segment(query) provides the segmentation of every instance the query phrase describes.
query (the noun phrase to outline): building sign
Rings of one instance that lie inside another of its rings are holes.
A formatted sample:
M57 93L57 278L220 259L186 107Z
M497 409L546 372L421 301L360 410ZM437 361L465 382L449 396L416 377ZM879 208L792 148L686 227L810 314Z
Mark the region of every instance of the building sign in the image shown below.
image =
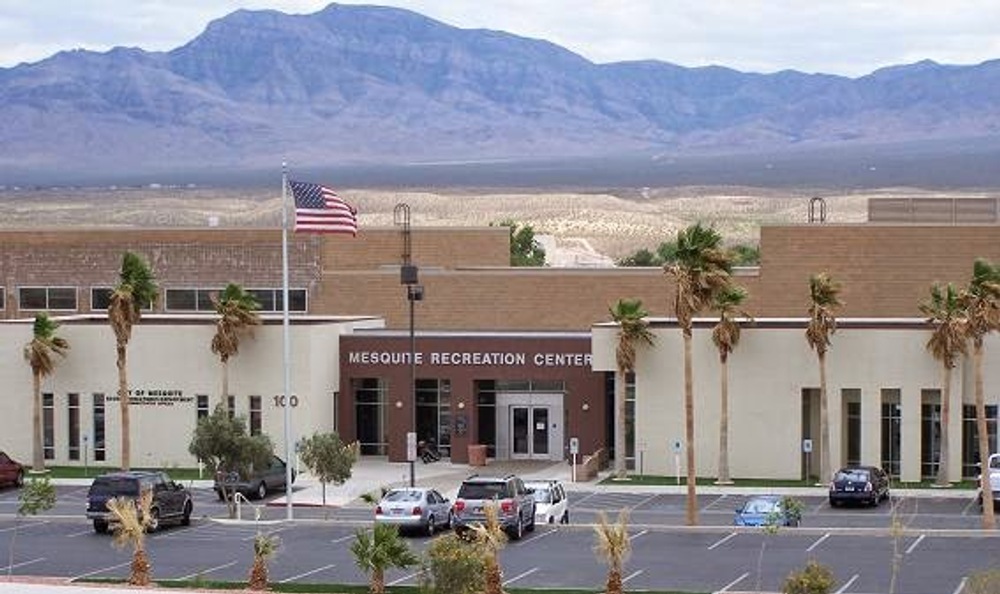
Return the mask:
M140 406L173 406L176 404L188 404L194 401L193 396L185 396L182 390L174 390L154 389L150 390L138 389L129 390L129 404ZM116 402L120 400L117 391L113 394L109 394L106 398L107 401Z
M416 351L412 360L415 365L458 366L497 366L520 367L530 366L537 367L578 367L591 368L592 353L544 353L461 351L434 351L427 353ZM348 364L388 366L410 365L410 353L393 351L348 351Z

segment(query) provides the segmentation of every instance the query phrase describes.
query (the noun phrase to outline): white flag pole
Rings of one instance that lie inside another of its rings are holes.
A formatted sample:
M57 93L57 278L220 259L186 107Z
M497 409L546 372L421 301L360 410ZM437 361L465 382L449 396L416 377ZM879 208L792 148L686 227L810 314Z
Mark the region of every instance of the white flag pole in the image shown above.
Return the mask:
M288 233L288 206L287 202L288 186L287 167L286 163L282 163L282 284L283 306L283 364L284 384L283 415L285 450L286 476L286 519L293 520L292 482L293 462L293 453L291 418L290 351L289 292Z

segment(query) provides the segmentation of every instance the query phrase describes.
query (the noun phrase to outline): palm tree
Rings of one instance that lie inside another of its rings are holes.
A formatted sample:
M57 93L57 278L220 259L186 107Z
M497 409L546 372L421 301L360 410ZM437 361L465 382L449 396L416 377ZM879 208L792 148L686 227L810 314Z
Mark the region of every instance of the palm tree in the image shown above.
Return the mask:
M633 371L636 360L636 345L653 346L654 336L649 330L645 317L649 314L643 309L641 300L632 300L624 299L618 301L609 311L612 318L620 326L616 351L615 404L615 476L623 479L626 474L626 378L628 373Z
M238 354L241 336L244 332L251 331L253 326L261 324L258 312L260 305L257 299L237 284L229 283L217 297L213 295L213 304L219 317L216 323L216 331L211 342L211 351L219 356L222 370L222 384L221 399L224 404L229 393L228 384L228 363L230 358Z
M816 352L820 378L820 442L819 446L820 468L820 483L830 479L832 475L832 455L830 440L826 371L826 353L831 343L830 336L835 333L837 324L834 310L843 304L839 299L841 286L826 273L819 273L810 277L810 291L809 320L806 330L806 339L810 347Z
M959 291L950 282L946 285L933 284L930 290L930 299L920 304L920 310L927 318L927 322L934 328L926 346L936 360L941 361L943 373L942 378L939 461L935 485L940 486L950 486L949 475L950 437L948 428L950 415L950 390L952 371L960 355L967 353L967 315L961 301Z
M719 320L713 329L712 338L719 352L720 364L720 411L719 456L717 484L732 484L729 466L729 409L728 386L728 357L738 344L741 337L741 326L736 316L751 319L750 315L741 309L748 296L748 292L744 287L733 284L720 291L715 297L713 307L720 315Z
M686 466L687 477L686 521L688 525L698 525L696 490L694 402L692 359L692 334L693 318L710 304L716 294L729 284L731 264L728 254L721 248L721 236L712 228L697 223L679 232L677 237L676 260L671 264L665 266L665 272L674 278L676 285L674 309L683 337Z
M32 416L33 438L33 453L32 460L33 470L39 472L44 470L44 453L42 439L42 422L41 383L43 378L48 376L53 372L55 364L53 355L65 356L66 352L69 348L69 344L65 339L54 335L60 324L49 317L43 312L36 315L33 327L33 339L24 347L23 354L25 359L31 368L33 376L33 401Z
M985 407L983 372L983 349L984 337L991 332L1000 330L1000 269L984 259L978 259L974 262L972 279L962 295L962 303L966 310L969 321L965 331L973 346L975 398L979 457L981 464L985 464L990 454L990 446ZM992 530L996 528L995 513L992 497L983 497L982 525L984 529ZM980 473L982 493L990 493L989 473L984 470Z
M150 585L151 565L145 549L145 540L147 531L151 529L154 523L154 518L151 509L153 494L151 490L145 489L137 499L125 497L115 497L107 502L107 507L114 517L112 524L114 532L113 544L119 549L129 545L133 546L133 558L131 563L128 584L138 586L146 586Z
M279 541L277 536L261 534L259 532L255 537L253 542L254 560L252 565L248 582L248 589L260 591L269 589L269 576L268 563L275 553L279 545Z
M627 511L623 509L619 512L618 521L613 524L609 523L606 514L601 510L598 515L598 524L594 526L596 537L595 551L609 566L605 590L605 594L621 594L623 590L622 576L624 563L627 559L631 549L631 544L627 529Z
M493 504L488 504L484 507L485 523L474 524L471 529L476 543L481 549L485 568L484 585L484 594L503 594L502 581L502 572L499 560L499 551L506 545L507 536L500 524L497 506Z
M361 571L370 576L370 594L384 594L385 588L385 571L390 568L406 568L419 563L419 559L400 537L398 529L395 525L380 523L376 523L370 531L362 529L358 530L355 535L355 540L350 547L355 559L356 564Z
M133 325L140 321L142 308L151 305L156 298L158 290L152 271L141 257L131 252L124 252L120 273L119 283L112 292L108 312L108 319L116 338L117 365L119 382L118 392L121 421L121 468L127 471L130 467L130 432L129 399L127 368L127 349Z

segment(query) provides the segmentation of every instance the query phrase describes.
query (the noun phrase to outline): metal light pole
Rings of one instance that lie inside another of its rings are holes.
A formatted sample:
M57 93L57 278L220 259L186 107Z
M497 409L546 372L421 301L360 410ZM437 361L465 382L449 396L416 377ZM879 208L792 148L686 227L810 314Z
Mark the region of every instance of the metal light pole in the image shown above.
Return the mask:
M410 208L406 203L398 203L394 209L394 224L402 227L403 248L402 253L402 263L400 271L401 284L405 286L409 310L409 349L410 383L409 396L413 412L411 417L412 437L408 435L407 457L410 465L410 487L415 486L415 470L416 452L410 446L411 440L415 445L417 426L416 390L415 329L415 302L423 299L423 287L418 284L418 267L411 262Z

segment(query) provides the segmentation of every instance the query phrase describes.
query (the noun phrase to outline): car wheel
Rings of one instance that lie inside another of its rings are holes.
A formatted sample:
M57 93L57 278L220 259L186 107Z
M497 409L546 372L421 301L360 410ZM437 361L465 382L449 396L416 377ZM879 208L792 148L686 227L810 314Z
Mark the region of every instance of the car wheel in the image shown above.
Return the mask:
M267 494L267 487L265 482L261 481L257 487L255 495L257 499L263 499Z
M525 529L529 532L533 532L536 526L535 513L533 508L530 516L530 520Z
M524 529L523 518L518 514L514 527L511 529L510 536L512 540L519 540L523 537Z
M150 509L150 514L148 522L147 532L150 533L156 532L159 528L160 523L159 516L159 511L156 507Z
M107 522L102 520L94 520L93 525L95 532L99 534L104 534L108 532L109 526Z
M15 488L19 488L23 487L24 483L24 475L23 471L19 471L15 478L14 484Z
M569 514L568 510L566 511L565 511L560 520L560 524L568 525L569 523Z
M425 532L426 536L431 537L434 535L436 526L434 515L429 515L428 518L427 523L425 528Z
M834 508L839 506L840 505L838 501L832 498L829 501L831 507Z
M183 513L181 521L181 525L186 526L190 525L192 510L192 504L190 500L185 503Z

